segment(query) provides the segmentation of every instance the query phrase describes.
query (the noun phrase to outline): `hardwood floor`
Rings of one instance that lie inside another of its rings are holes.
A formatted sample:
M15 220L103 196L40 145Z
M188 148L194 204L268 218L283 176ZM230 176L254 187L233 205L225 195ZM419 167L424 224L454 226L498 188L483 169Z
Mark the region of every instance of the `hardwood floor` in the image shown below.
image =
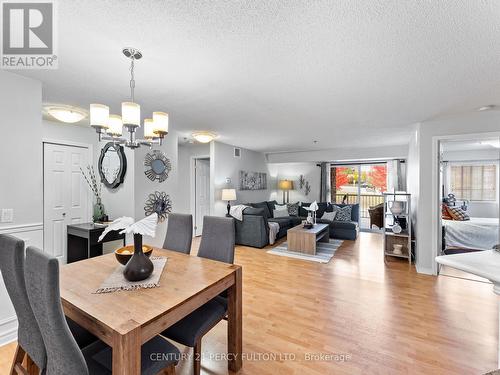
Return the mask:
M362 233L357 241L345 241L328 265L266 254L266 250L238 246L235 262L243 266L243 349L245 356L240 374L482 374L497 368L497 301L490 284L446 276L435 277L418 274L404 262L394 261L384 265L381 238L378 234ZM225 353L227 322L221 322L203 338L202 374L227 374L227 361L216 357ZM0 349L0 374L7 373L15 346L11 344ZM177 374L190 374L191 361L185 360L177 368ZM190 349L182 348L183 353L190 354Z

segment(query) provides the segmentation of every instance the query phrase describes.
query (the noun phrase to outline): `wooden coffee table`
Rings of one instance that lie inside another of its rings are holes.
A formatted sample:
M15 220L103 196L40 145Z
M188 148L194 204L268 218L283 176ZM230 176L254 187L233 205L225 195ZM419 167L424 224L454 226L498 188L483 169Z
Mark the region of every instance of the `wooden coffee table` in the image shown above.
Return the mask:
M312 255L316 255L316 243L320 242L329 243L329 224L316 224L310 229L303 228L303 224L300 224L287 231L287 235L288 251L298 252Z

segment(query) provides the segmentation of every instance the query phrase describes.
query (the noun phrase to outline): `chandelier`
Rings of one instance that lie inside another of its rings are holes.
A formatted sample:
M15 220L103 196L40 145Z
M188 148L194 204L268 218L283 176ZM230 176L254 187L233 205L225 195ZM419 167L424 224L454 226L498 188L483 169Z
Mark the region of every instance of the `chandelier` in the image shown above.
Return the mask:
M134 70L134 62L142 58L142 54L139 50L129 47L122 50L123 54L130 60L130 101L121 103L121 115L109 114L109 107L102 104L90 104L90 126L94 128L98 134L99 140L107 140L124 145L132 149L136 149L142 145L146 145L151 147L155 144L161 145L164 137L168 134L169 119L167 113L161 112L152 112L152 118L146 118L143 123L144 129L144 139L136 139L136 130L140 126L141 120L140 105L135 102L134 91L135 87ZM128 133L128 137L122 137L124 126Z

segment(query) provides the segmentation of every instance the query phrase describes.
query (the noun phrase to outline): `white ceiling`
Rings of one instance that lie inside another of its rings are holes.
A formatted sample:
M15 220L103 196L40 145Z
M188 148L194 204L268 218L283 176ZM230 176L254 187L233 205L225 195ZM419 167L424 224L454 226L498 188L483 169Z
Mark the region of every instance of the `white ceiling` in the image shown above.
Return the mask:
M260 151L322 149L339 146L371 146L406 143L410 124L441 115L470 110L486 104L500 103L500 1L400 1L288 1L284 0L214 1L119 1L59 0L58 4L59 46L59 69L54 71L15 71L44 81L44 101L86 106L93 101L114 104L113 111L118 111L120 102L128 97L128 63L121 53L122 46L132 46L142 49L145 58L136 65L136 98L146 114L154 109L171 113L171 127L186 133L200 129L214 130L221 135L221 141Z

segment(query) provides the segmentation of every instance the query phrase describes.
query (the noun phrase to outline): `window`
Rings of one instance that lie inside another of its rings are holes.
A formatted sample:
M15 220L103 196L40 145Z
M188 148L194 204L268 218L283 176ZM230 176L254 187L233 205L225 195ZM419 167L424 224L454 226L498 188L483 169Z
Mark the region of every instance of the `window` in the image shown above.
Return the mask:
M494 164L475 164L473 165L451 165L450 170L450 189L451 193L455 194L456 198L461 200L465 199L475 201L497 201L497 166Z

